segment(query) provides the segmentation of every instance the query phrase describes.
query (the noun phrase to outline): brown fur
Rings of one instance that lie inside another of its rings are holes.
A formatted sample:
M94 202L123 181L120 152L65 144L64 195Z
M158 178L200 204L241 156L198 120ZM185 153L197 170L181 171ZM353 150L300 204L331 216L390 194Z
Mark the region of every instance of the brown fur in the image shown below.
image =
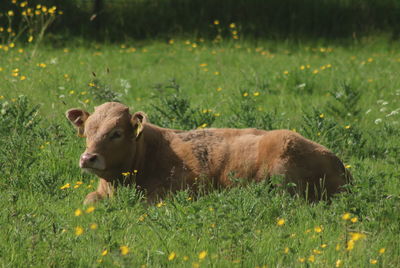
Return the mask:
M269 179L272 175L281 175L284 179L284 183L294 182L297 187L291 192L307 195L310 200L318 200L322 198L329 198L334 194L340 192L350 176L346 171L341 161L330 151L323 146L309 140L294 132L287 130L278 130L268 131L253 129L240 129L214 128L198 130L184 131L162 128L147 122L146 115L140 112L130 115L127 107L118 103L105 103L95 109L92 115L78 109L67 110L67 117L87 139L87 148L81 159L81 165L101 178L97 191L91 193L85 198L85 203L93 202L112 195L117 185L129 185L134 183L146 192L148 199L153 200L163 196L166 192L189 188L196 190L200 181L215 187L229 187L233 185L232 176L258 182ZM122 177L122 172L132 172L138 170L136 176ZM116 132L121 135L116 138L112 135ZM95 159L87 160L95 155Z

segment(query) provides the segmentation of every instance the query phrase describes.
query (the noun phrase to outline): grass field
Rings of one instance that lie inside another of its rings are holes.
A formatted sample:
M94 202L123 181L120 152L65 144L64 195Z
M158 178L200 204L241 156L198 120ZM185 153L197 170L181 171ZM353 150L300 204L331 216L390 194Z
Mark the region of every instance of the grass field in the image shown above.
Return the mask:
M42 46L34 58L30 58L32 47L17 47L0 50L0 223L0 264L4 267L87 267L91 266L118 267L367 267L400 267L400 181L399 166L400 59L399 46L376 38L349 47L294 44L279 42L246 42L239 39L214 43L201 40L170 40L166 42L129 43L120 45L88 45L57 48ZM153 123L166 127L185 129L209 127L254 127L268 129L291 128L305 136L330 148L341 158L354 177L349 193L339 195L330 203L307 204L303 199L291 196L265 183L193 196L189 191L180 192L155 205L147 205L134 189L121 188L115 198L87 207L82 206L83 198L97 185L95 176L81 173L77 161L84 148L84 140L79 137L63 115L68 108L83 107L91 111L94 106L110 100L118 100L130 106L132 111L145 110Z

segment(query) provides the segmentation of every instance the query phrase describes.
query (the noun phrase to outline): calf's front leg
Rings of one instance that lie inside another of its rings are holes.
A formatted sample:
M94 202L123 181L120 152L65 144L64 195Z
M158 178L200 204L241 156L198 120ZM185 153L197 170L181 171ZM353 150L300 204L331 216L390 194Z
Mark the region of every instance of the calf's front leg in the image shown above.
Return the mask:
M84 202L85 205L95 203L107 197L111 197L114 193L115 189L114 185L110 182L108 182L104 179L100 178L99 183L97 190L88 194L85 199Z

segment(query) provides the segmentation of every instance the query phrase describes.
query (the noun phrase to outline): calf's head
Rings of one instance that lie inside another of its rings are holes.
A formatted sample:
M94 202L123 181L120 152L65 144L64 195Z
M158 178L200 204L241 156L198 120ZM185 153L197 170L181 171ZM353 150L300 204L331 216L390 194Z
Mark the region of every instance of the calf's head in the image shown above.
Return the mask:
M122 104L114 102L109 102L96 107L94 113L90 114L82 109L71 109L66 112L66 116L70 121L78 130L78 135L86 138L86 149L80 158L79 164L82 169L95 174L105 179L112 180L120 177L122 172L130 171L132 165L135 157L136 147L142 135L143 125L147 120L146 115L141 112L137 112L132 115L129 112L129 108Z

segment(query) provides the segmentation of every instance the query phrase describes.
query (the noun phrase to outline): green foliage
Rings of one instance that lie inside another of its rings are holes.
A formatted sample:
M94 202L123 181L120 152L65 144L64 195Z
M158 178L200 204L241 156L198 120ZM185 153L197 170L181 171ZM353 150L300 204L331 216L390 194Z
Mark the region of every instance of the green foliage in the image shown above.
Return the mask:
M10 134L22 134L33 131L38 127L39 121L38 113L39 105L31 106L26 96L21 95L17 98L9 101L7 100L0 102L1 106L1 112L0 123L2 127L0 130L1 136L7 136Z
M18 172L14 171L23 170L27 170L31 169L38 157L37 153L42 136L39 126L40 121L38 114L39 105L33 106L30 104L26 96L21 95L16 99L1 101L0 130L0 167L2 171L1 177L13 188L24 188L24 182ZM3 187L7 187L6 184L2 184Z
M333 119L328 117L324 114L314 108L311 112L305 113L303 117L304 123L301 128L301 133L308 138L322 144L343 156L349 156L353 154L362 155L363 147L366 142L362 135L362 132L355 126L348 125L344 126L339 124Z
M121 94L114 91L110 85L101 81L98 77L97 79L96 76L93 72L93 74L95 78L91 80L88 85L88 91L90 95L97 104L101 104L105 102L119 102L119 98L121 97Z
M157 124L167 127L187 130L202 127L211 126L215 119L215 117L212 112L207 109L202 109L199 107L192 107L191 101L184 94L179 84L178 85L174 79L168 84L158 84L154 87L156 92L154 95L156 102L153 106L156 112L150 116L150 121Z
M340 86L338 90L330 92L330 96L332 96L333 100L332 102L328 103L327 108L330 113L338 120L344 122L349 121L354 122L359 118L361 111L359 106L359 102L361 98L361 91L348 84L344 82Z
M290 73L289 72L289 77L287 79L287 89L292 91L300 95L308 94L312 94L315 90L316 83L315 80L316 79L315 75L310 72L312 71L306 70L295 70L294 72Z
M240 90L238 93L240 94L238 98L232 99L232 103L230 104L231 110L232 115L229 120L229 126L236 128L256 128L270 130L275 129L278 124L280 120L277 116L275 110L271 111L269 107L265 108L257 104L256 98L254 94L258 95L260 93L258 92L251 94L245 90Z

